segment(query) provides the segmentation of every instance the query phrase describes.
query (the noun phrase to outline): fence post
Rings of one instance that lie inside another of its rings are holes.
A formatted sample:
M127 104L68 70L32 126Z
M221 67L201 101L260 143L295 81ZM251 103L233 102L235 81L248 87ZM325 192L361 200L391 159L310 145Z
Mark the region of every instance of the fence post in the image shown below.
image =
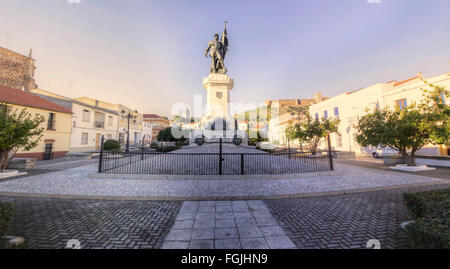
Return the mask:
M244 154L241 154L241 174L244 175L245 174L244 163Z
M142 144L141 142L142 146L141 144L142 147L141 150L141 160L145 159L144 158L144 139L142 139Z
M222 175L222 160L223 162L222 153L222 138L220 138L219 141L220 141L219 150L219 175Z
M104 137L102 134L100 149L100 155L99 160L98 173L101 173L102 171L103 155L103 147L104 141Z
M330 170L333 171L334 169L333 160L331 146L330 133L327 138L328 142L328 151L330 166Z
M287 138L288 148L288 158L291 159L290 143L290 142L289 138L288 140Z

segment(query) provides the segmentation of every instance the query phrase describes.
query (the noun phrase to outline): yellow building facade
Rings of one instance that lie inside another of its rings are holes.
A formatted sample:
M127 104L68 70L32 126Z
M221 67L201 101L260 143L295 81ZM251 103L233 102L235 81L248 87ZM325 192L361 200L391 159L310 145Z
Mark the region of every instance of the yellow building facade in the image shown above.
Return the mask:
M35 158L39 160L58 158L63 157L68 153L70 145L71 128L72 120L72 114L70 110L44 99L24 91L3 86L0 86L0 100L4 102L14 110L20 111L24 109L33 115L38 114L43 116L45 120L40 126L44 129L43 136L40 140L37 146L29 151L25 151L20 148L14 156L16 158Z

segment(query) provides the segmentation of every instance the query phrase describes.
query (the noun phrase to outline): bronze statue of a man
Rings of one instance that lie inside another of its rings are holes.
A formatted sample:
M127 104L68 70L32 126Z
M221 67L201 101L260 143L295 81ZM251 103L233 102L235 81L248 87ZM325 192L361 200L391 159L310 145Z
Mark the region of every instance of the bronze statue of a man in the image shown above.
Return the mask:
M222 36L219 42L219 35L217 34L214 35L214 40L208 42L208 46L204 54L208 58L208 52L211 58L212 62L211 64L210 73L220 73L225 74L227 71L224 64L224 60L226 53L228 49L228 41L226 28L225 26Z

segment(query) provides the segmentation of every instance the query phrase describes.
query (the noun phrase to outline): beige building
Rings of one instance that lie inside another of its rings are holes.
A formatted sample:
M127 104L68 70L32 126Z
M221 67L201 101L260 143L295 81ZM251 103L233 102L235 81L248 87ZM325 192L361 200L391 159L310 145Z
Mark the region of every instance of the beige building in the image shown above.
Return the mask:
M22 110L24 107L29 113L42 115L45 119L41 126L44 128L43 136L36 147L28 151L18 150L14 157L18 158L35 158L39 160L51 159L65 156L69 152L72 117L72 112L68 109L45 99L28 92L3 86L0 86L0 100L6 103L14 109Z
M170 126L171 125L170 120L166 117L155 114L144 114L143 117L143 121L152 125L152 140L153 142L157 141L157 136L159 132L160 131Z
M130 144L135 144L140 143L143 136L142 132L143 128L143 115L138 113L137 111L120 104L113 104L103 101L87 97L80 97L74 99L87 104L97 107L112 110L117 112L119 117L118 122L118 134L117 139L120 143L125 144L127 140L128 128L128 115L131 115L129 127L129 131L130 139L129 137Z
M324 117L332 117L341 119L338 134L331 134L331 142L333 150L344 151L352 151L358 154L371 154L371 148L365 148L358 145L354 138L356 131L354 127L357 123L358 117L364 115L367 109L371 110L377 107L393 107L398 106L402 108L413 103L420 103L423 98L423 89L429 88L425 81L437 85L444 86L450 90L450 73L447 73L428 78L427 79L420 72L418 75L403 81L392 81L385 83L379 83L359 90L347 92L311 106L310 113L313 117L319 118ZM444 146L439 146L429 145L416 153L418 154L431 155L449 155L448 149ZM446 104L450 104L449 100L445 100ZM323 148L326 143L322 143Z
M101 140L102 135L105 140L113 139L118 140L118 127L119 117L117 111L87 104L80 101L61 96L51 92L39 89L34 89L32 93L64 107L72 111L73 115L71 130L70 148L70 152L83 152L100 150Z
M321 93L316 93L313 99L289 99L270 101L272 100L264 101L271 113L271 117L268 124L268 138L270 143L276 145L287 146L288 142L286 135L286 129L291 125L302 118L302 115L291 115L287 108L292 107L296 108L300 107L309 108L313 104L321 102L330 98L326 97L323 97ZM289 141L291 146L298 145L297 141ZM307 113L307 108L304 112Z

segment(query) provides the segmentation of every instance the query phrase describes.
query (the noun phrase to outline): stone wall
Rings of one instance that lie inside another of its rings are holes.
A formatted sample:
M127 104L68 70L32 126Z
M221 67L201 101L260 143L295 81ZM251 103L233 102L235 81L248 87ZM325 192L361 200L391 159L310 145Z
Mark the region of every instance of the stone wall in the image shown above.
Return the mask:
M37 86L34 79L35 64L35 60L31 56L31 51L28 57L24 55L14 52L4 48L0 48L0 85L1 85L17 89L22 89L24 86L26 90L34 90Z

